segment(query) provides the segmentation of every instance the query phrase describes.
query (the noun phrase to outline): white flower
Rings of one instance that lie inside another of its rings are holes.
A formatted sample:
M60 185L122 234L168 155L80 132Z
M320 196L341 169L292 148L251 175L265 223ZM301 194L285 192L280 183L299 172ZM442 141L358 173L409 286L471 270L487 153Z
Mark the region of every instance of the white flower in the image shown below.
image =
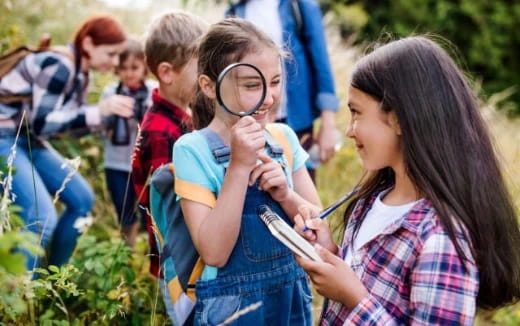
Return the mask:
M92 225L94 220L92 216L87 216L85 217L81 217L77 219L74 223L73 227L79 231L77 232L83 233Z

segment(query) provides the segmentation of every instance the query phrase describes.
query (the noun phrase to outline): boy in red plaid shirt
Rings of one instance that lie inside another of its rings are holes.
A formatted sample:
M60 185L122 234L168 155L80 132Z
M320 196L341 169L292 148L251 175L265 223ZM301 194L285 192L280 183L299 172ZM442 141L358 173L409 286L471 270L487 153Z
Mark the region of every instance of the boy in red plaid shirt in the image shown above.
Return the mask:
M206 26L202 20L185 12L177 11L162 15L152 23L145 41L145 48L146 62L150 70L157 78L159 85L152 93L152 106L144 115L135 149L132 165L132 175L134 187L140 204L147 212L146 220L151 250L150 255L151 264L150 271L155 277L160 277L158 251L151 225L151 218L149 214L149 187L148 182L151 175L159 166L171 162L173 146L176 140L183 134L192 130L191 118L188 107L196 89L197 78L198 48L198 40L205 30Z

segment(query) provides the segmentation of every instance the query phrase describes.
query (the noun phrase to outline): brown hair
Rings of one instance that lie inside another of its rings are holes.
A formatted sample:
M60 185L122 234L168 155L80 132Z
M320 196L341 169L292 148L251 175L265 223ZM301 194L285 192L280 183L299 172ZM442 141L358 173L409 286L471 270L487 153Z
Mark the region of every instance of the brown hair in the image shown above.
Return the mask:
M145 55L143 47L141 42L136 39L132 38L131 38L126 41L124 50L123 50L119 56L119 62L120 64L125 61L128 57L132 56L136 58L144 61L145 59Z
M211 26L210 29L203 38L200 45L199 51L198 72L207 76L215 83L219 74L228 65L239 61L247 55L256 51L265 46L275 49L280 52L281 57L283 53L270 38L251 23L241 18L228 18ZM214 101L205 96L199 86L197 93L195 102L192 108L194 125L197 130L206 127L213 120L215 106Z
M351 86L367 94L381 103L381 109L385 112L395 111L402 132L401 145L407 172L416 187L433 205L463 264L472 259L461 247L461 233L465 234L472 247L472 254L478 267L480 281L477 303L481 308L495 308L517 301L520 297L520 236L518 220L487 125L480 112L478 100L465 76L445 50L439 45L425 37L417 36L394 41L378 48L360 60L352 72ZM395 184L395 173L388 167L376 172L365 179L356 197L349 205L345 217L349 216L358 201ZM355 233L359 229L361 221L355 225ZM465 230L461 231L459 225L463 225Z
M139 60L145 61L145 55L143 47L141 42L133 38L131 38L126 41L124 49L119 56L119 64L116 68L116 72L120 68L123 63L130 57L132 56ZM145 63L145 76L148 72L148 69Z
M167 62L172 64L176 70L181 70L189 60L197 55L198 41L200 37L206 29L206 25L204 21L196 16L182 11L176 11L164 14L154 20L149 28L146 38L145 45L146 63L153 74L157 76L157 68L161 62Z
M84 21L77 31L74 38L74 45L82 57L89 57L82 47L83 40L88 36L91 38L94 45L98 45L109 44L109 45L121 43L127 39L122 25L112 17L106 14L92 16L85 21Z

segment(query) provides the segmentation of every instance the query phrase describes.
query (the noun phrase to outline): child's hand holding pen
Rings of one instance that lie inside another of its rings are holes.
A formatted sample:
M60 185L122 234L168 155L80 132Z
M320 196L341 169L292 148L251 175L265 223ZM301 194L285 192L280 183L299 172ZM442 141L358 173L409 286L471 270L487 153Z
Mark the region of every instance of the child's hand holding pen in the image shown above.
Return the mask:
M339 207L355 195L357 191L357 185L353 190L343 196L336 202L321 212L315 211L308 207L303 207L299 208L299 214L295 216L294 220L295 222L295 230L310 242L313 244L318 243L335 254L338 250L337 245L334 244L328 224L324 219Z
M319 213L315 207L307 206L300 206L298 209L298 213L294 218L294 230L301 235L313 245L318 244L335 254L338 252L338 247L333 240L331 231L330 230L327 221L323 219L315 218Z

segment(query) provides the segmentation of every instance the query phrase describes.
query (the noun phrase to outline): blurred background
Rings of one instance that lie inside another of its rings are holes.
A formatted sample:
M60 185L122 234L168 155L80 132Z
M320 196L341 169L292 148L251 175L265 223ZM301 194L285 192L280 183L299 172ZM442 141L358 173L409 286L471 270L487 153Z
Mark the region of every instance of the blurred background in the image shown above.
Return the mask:
M376 1L322 0L323 21L327 28L328 48L333 67L337 91L342 103L335 122L342 135L347 124L346 89L352 65L368 45L377 40L424 33L438 35L450 41L442 44L467 73L482 101L482 110L492 130L516 207L520 210L520 63L517 57L520 43L520 2L509 0L410 0ZM106 188L102 160L102 142L97 134L77 139L66 136L53 140L53 144L65 157L81 159L79 170L90 182L97 196L93 217L94 223L81 237L71 263L35 281L29 281L24 275L25 270L18 255L10 250L24 240L15 232L0 234L0 325L168 325L155 280L148 274L147 242L145 233L140 235L136 248L129 250L120 239L116 215ZM53 45L65 44L73 37L72 33L83 20L93 13L109 12L121 21L131 36L142 37L153 16L174 9L185 9L202 17L211 23L222 18L229 1L219 0L0 0L0 55L20 45L36 46L43 33L50 34ZM344 145L330 162L317 168L317 185L323 204L329 205L354 186L361 174L361 166L353 145L346 138ZM479 312L479 325L520 325L520 305L491 312ZM115 76L94 74L90 87L89 102L96 103L102 89ZM16 227L16 207L0 207L0 220L9 216ZM341 209L329 219L341 236L343 218ZM315 294L314 305L315 315L319 315L322 300ZM1 170L5 172L5 162Z

